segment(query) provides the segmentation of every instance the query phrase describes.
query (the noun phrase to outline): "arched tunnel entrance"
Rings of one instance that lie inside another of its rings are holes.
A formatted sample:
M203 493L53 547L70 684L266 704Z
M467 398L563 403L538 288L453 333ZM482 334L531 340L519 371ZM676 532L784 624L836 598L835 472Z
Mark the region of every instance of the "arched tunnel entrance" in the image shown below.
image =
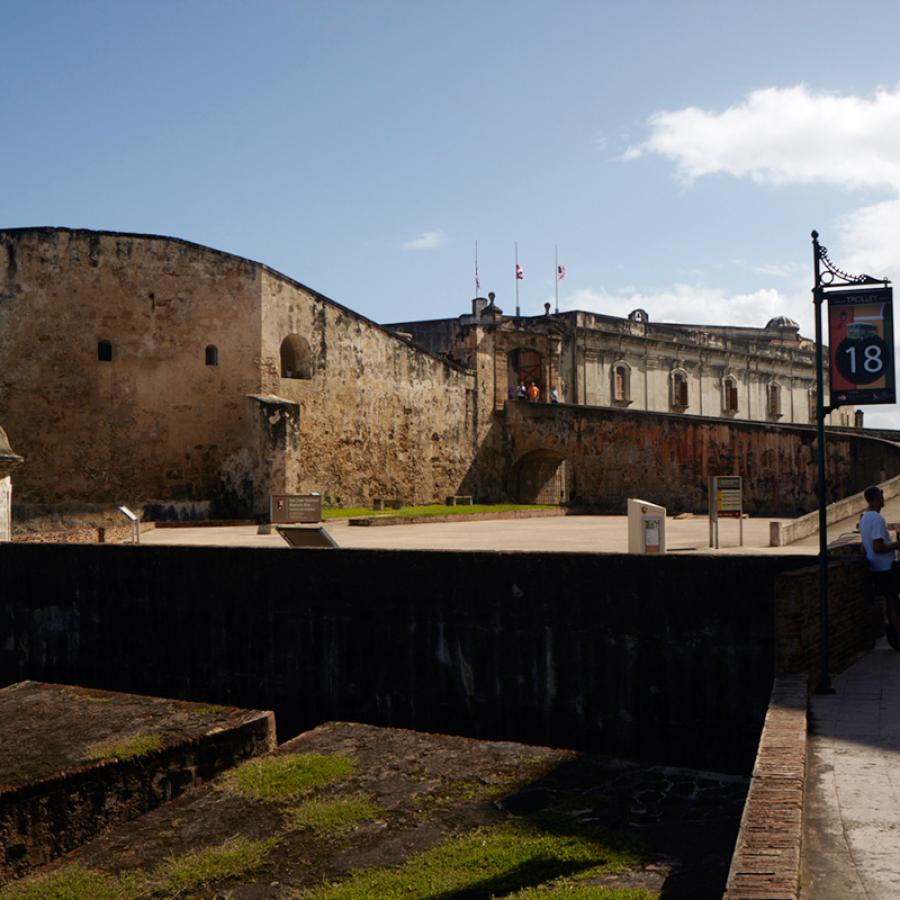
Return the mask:
M557 452L548 450L536 450L526 454L516 463L513 473L513 492L516 502L542 504L566 504L574 497L574 480L570 463Z

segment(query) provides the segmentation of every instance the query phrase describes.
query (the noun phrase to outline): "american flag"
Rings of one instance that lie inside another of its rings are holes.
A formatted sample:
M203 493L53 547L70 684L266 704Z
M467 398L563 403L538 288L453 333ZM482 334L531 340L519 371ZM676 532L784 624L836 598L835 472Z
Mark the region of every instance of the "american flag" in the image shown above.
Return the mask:
M524 280L524 269L520 264L516 263L515 272L515 276L517 280Z
M566 267L562 265L557 265L557 277L559 281L563 280L566 275Z

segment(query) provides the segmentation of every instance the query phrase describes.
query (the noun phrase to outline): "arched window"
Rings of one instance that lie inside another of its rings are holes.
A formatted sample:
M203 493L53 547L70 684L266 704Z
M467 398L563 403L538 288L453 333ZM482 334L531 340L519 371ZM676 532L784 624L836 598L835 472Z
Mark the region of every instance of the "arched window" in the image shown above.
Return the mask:
M771 382L766 387L766 399L767 415L772 418L777 418L782 416L782 390L780 385L775 382Z
M611 396L613 403L622 404L626 404L631 402L630 393L630 368L626 362L616 362L611 369Z
M208 366L218 366L219 361L218 354L218 348L214 345L207 345L205 349L205 364Z
M722 409L724 413L736 413L738 410L738 385L737 380L733 375L728 375L723 379L722 386Z
M688 381L686 372L680 369L672 370L670 378L670 400L672 408L683 409L687 408L689 404L688 389Z
M311 379L313 374L312 355L308 341L299 335L291 334L283 339L280 350L281 377L293 379Z
M110 341L106 340L99 340L97 346L98 361L108 362L112 362L112 345Z

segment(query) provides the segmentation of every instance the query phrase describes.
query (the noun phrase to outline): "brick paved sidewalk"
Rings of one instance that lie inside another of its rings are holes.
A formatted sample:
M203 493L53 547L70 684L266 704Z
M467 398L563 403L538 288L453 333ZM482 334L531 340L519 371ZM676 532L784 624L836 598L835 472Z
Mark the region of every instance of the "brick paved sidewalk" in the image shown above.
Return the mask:
M900 897L900 653L890 650L883 638L872 652L834 680L835 696L811 695L810 737L801 871L802 897L817 900L834 900L864 896L872 900Z

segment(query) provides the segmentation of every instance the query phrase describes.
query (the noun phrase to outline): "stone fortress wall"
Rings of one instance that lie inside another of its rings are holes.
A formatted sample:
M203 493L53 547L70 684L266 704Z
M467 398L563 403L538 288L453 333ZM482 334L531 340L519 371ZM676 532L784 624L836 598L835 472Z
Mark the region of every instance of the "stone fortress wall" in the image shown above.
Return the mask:
M53 228L0 230L0 420L26 462L17 477L17 501L52 505L135 502L199 508L200 514L264 513L269 493L317 490L352 502L385 495L420 501L458 492L469 474L476 434L473 379L461 366L421 351L372 322L260 264L178 239Z

